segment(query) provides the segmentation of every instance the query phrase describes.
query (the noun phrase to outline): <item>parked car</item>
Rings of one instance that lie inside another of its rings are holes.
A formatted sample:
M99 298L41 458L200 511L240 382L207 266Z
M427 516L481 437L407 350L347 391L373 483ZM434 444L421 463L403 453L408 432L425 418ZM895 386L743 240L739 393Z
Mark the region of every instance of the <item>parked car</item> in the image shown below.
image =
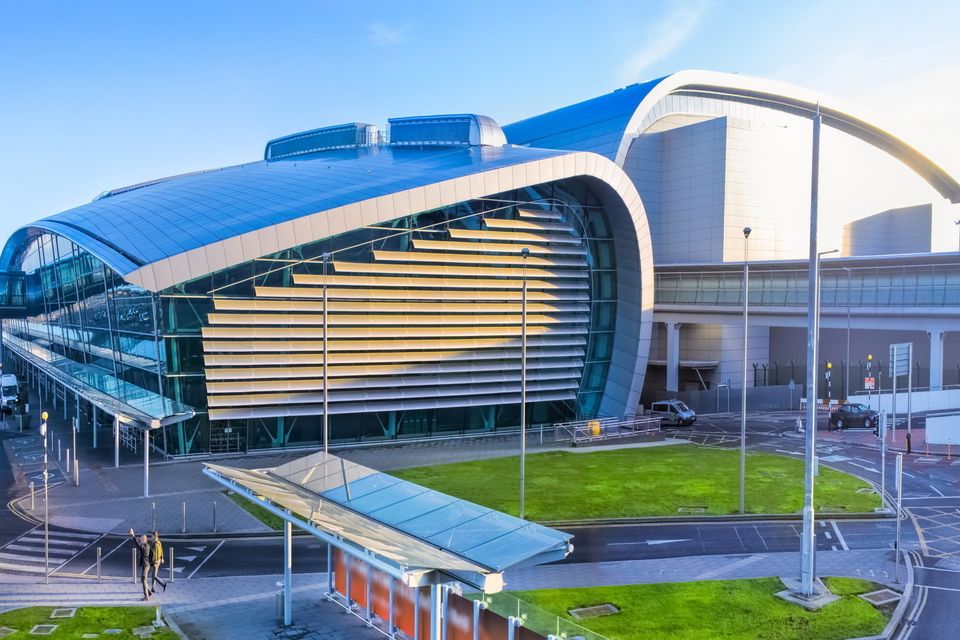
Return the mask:
M854 427L861 427L870 429L876 427L878 423L878 416L877 412L870 409L865 405L858 403L850 403L841 405L834 411L830 414L829 423L829 429L844 429Z
M696 413L681 401L674 399L672 400L665 400L652 403L650 415L661 419L661 425L690 426L696 421Z

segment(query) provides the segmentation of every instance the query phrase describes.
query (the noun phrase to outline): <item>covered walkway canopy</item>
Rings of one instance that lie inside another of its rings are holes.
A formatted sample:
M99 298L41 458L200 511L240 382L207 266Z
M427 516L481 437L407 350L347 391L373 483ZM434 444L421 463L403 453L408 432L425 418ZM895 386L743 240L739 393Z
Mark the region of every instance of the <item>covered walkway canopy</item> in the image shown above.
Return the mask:
M207 463L204 474L263 506L288 522L316 535L338 549L369 564L413 588L458 581L492 594L503 589L503 571L512 567L544 563L562 559L572 551L571 535L435 491L321 451L274 468L253 470L233 468Z

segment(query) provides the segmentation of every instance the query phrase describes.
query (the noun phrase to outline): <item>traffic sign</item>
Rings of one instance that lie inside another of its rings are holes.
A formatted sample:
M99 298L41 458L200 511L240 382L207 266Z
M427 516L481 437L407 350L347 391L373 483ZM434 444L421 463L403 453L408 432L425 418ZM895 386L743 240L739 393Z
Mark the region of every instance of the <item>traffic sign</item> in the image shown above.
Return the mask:
M910 368L910 363L912 356L912 342L907 343L893 344L889 346L889 360L890 364L888 368L891 376L897 376L908 375Z
M864 390L874 390L876 387L876 379L873 377L864 377Z

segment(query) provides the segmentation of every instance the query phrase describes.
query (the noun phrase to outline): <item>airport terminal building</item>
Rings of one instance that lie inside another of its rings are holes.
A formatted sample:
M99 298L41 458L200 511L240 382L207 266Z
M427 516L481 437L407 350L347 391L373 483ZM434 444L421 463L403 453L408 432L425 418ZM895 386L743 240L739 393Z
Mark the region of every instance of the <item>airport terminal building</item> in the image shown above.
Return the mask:
M547 424L583 417L633 415L644 397L698 385L708 389L737 374L737 311L742 305L735 266L744 261L743 225L756 228L749 255L769 282L749 291L763 309L748 340L753 362L768 362L790 347L806 293L798 276L807 241L795 231L809 207L809 171L787 159L778 170L769 171L771 154L784 147L782 136L806 133L818 96L796 88L740 76L690 71L637 85L502 127L489 117L472 114L393 118L385 130L357 122L298 133L267 142L262 161L157 180L103 193L92 202L22 227L7 241L0 258L4 364L41 389L43 402L80 416L80 429L117 422L125 432L150 431L152 446L169 457L320 444L325 379L332 443L479 433L518 425L524 351L528 423ZM877 306L901 306L900 323L869 328L877 345L937 310L926 366L943 376L945 335L954 330L960 298L959 254L930 254L934 205L960 202L960 185L924 155L842 106L822 103L825 125L886 157L920 181L930 198L905 210L920 233L877 232L903 219L897 202L877 205L870 218L850 225L842 269L849 295L824 303L826 331L831 314L875 318ZM900 269L899 284L884 285L887 297L851 300L849 286L863 292L885 267ZM891 290L917 292L920 273L931 273L932 299L890 298ZM906 267L889 254L914 253Z

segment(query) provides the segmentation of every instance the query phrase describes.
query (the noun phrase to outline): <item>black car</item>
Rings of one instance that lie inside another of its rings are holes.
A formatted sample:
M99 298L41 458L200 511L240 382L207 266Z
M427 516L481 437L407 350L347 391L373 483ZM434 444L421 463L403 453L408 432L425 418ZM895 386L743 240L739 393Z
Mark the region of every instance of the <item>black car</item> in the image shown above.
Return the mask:
M842 404L839 408L830 414L829 423L830 429L844 429L854 427L874 428L878 422L878 416L877 412L870 409L865 405L857 403Z

